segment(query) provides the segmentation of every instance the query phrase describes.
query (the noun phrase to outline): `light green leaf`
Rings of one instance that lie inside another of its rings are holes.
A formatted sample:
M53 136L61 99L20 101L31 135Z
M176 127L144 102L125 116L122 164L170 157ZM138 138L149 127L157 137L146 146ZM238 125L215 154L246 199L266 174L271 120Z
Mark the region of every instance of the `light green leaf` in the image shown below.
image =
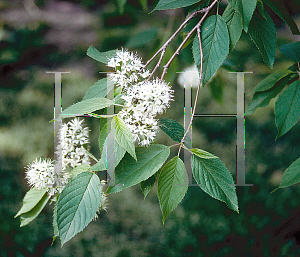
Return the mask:
M131 37L130 38L126 44L127 49L128 48L132 48L132 49L149 45L156 37L158 30L157 28L150 28L152 29L145 30L136 34Z
M174 120L165 118L160 118L159 120L159 124L158 124L161 130L162 130L176 142L178 142L180 143L185 133L185 130L181 124ZM186 147L191 148L192 146L191 138L189 132L186 136L185 140L184 144L185 142Z
M114 116L114 127L115 129L114 134L116 142L129 153L132 157L136 159L135 148L131 131L123 120L118 116Z
M93 98L102 98L106 97L108 92L112 90L114 87L114 83L108 79L107 78L103 78L98 81L93 85L89 88L84 97L83 100L85 100Z
M125 5L127 2L127 0L117 0L118 8L120 14L122 15L124 13L124 9Z
M99 131L99 135L98 142L100 153L101 155L103 148L104 144L107 137L107 119L105 118L100 118Z
M144 200L153 187L159 174L159 171L157 171L157 172L147 179L147 180L140 182L140 186L142 191L144 195Z
M49 200L50 198L50 197L46 192L41 199L38 203L38 204L34 206L31 210L25 213L22 213L20 217L20 221L21 221L20 227L22 227L28 224L36 218L44 208Z
M271 74L260 82L260 83L256 84L258 85L253 89L252 93L258 92L262 92L267 90L271 88L275 85L275 83L284 78L289 76L289 75L293 73L291 70L280 70Z
M105 98L93 98L91 99L83 100L83 101L76 103L65 109L62 113L62 117L64 118L64 116L71 117L72 117L89 113L105 108L113 104L114 103L110 100Z
M71 178L72 179L78 175L79 174L83 172L85 172L89 170L90 169L90 165L88 164L82 164L76 167L70 172Z
M191 149L191 152L198 157L201 158L205 159L218 158L218 157L206 151L200 149L194 148L196 149Z
M238 212L238 204L236 192L232 176L227 169L223 163L219 158L200 158L198 154L193 154L192 156L191 163L193 175L197 183L201 189L212 197L216 199L226 203L228 207L237 212ZM193 152L197 149L193 149Z
M285 171L280 184L279 188L282 188L290 186L299 182L300 182L300 158L299 158L291 164Z
M161 209L163 214L163 224L167 217L178 205L182 200L187 192L188 186L188 178L183 161L177 156L173 157L163 168L160 174L158 181L158 196L160 204Z
M229 38L227 26L225 22L220 15L213 15L206 19L201 28L201 34L203 53L203 66L202 85L205 85L217 70L222 64L226 58L229 52ZM195 37L193 45L193 54L195 62L199 71L201 62L200 60L201 56L200 57L199 41L198 37Z
M294 43L281 45L279 48L279 51L291 59L296 62L300 62L300 41Z
M92 166L91 166L90 170L93 171L102 171L106 170L106 167L103 160L101 158L97 163Z
M288 86L279 97L276 102L275 105L275 120L278 131L278 133L276 139L283 135L287 132L297 123L300 118L300 80L297 80Z
M300 33L300 32L295 22L287 10L282 0L262 0L282 19L285 23L287 23L291 30L294 35L299 35Z
M174 9L185 7L192 5L201 1L202 0L160 0L153 11L157 10L161 10Z
M90 46L87 51L87 55L92 58L102 63L106 64L108 63L108 59L116 55L116 50L112 50L100 53L94 46Z
M17 214L16 213L15 218L24 213L26 213L33 209L41 200L43 197L47 192L48 188L44 188L39 190L33 187L26 193L24 198L23 200L23 204L21 208Z
M136 148L137 161L130 156L129 154L125 154L124 158L121 160L120 164L116 167L115 172L115 185L109 186L107 193L114 193L119 192L126 188L130 187L139 183L147 179L157 172L169 156L170 152L169 147L162 145L157 144L155 145L151 145L148 147L140 147Z
M229 4L237 11L241 14L242 18L243 26L246 32L248 31L248 27L253 15L253 13L256 7L257 0L228 0Z
M83 172L78 175L73 179L67 185L63 190L58 200L57 205L57 222L61 241L61 245L63 245L80 232L85 228L94 217L99 207L100 203L102 190L101 191L100 182L98 176L91 172Z
M271 88L267 90L260 92L255 92L254 96L253 96L252 100L248 105L246 110L245 115L249 115L253 114L255 110L259 107L263 107L268 105L271 99L272 99L278 95L286 85L288 82L288 77L286 78L284 78L275 83L275 85Z
M242 33L243 27L243 22L242 15L237 11L229 4L228 4L222 16L227 25L229 34L230 42L230 52L233 50L240 37Z
M265 15L267 19L263 17L258 13L254 13L253 19L251 21L249 25L249 28L248 33L260 52L265 63L272 68L275 60L276 44L276 29L271 17L269 15L265 10Z

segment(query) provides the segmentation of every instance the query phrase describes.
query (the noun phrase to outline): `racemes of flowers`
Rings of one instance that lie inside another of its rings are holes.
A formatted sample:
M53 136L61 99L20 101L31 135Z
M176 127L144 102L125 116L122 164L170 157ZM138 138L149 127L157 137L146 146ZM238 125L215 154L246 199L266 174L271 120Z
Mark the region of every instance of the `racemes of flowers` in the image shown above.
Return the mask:
M143 69L144 65L139 57L132 52L123 49L121 50L117 50L116 55L112 57L108 60L108 66L115 69L115 72L110 74L110 79L114 82L116 86L121 88L121 97L124 101L124 107L118 114L124 121L132 132L134 142L141 146L147 146L151 144L155 138L158 127L158 122L155 115L163 113L168 108L173 96L173 91L165 81L157 78L150 80L150 71Z

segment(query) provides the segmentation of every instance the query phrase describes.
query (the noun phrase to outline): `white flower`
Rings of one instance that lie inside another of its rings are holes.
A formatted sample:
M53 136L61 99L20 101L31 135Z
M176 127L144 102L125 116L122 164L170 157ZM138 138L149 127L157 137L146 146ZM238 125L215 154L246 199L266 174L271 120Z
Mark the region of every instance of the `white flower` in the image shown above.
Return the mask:
M68 182L70 177L68 173L64 172L56 173L55 170L53 161L49 159L45 159L43 160L40 158L39 160L37 159L27 166L26 176L29 185L38 189L39 190L43 188L48 188L48 194L51 196L55 194L57 192L61 192L63 188Z
M101 180L100 185L102 191L101 194L101 198L99 207L95 215L94 216L93 220L96 220L98 218L98 214L99 214L101 210L107 211L107 204L108 206L107 199L107 195L104 191L103 188L106 184L106 181L105 180Z

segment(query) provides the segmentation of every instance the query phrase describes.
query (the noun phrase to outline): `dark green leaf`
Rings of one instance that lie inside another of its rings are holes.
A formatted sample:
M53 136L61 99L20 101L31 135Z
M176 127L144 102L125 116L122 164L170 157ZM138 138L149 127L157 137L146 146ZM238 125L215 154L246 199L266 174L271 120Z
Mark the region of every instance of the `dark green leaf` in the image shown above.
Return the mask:
M160 118L159 121L159 126L161 130L162 130L176 142L181 142L185 132L185 130L181 124L174 120L165 118ZM186 135L185 142L186 147L191 148L191 138L189 133Z
M146 46L150 44L156 37L158 31L157 28L150 28L152 29L145 30L139 33L134 35L131 37L130 38L126 45L127 48L136 48Z
M300 62L300 41L294 43L281 45L279 48L279 51L291 59L296 62Z
M202 0L160 0L153 11L158 10L175 9L183 7L186 7L192 5L201 1Z
M275 105L275 120L278 131L278 133L276 139L283 135L287 132L297 123L300 118L300 80L297 80L287 87L279 97L276 102Z
M271 17L269 15L265 10L265 13L266 19L260 15L261 14L255 12L253 18L250 23L248 33L260 52L265 63L272 68L274 63L275 58L276 46L276 29Z
M124 158L121 160L120 164L116 167L115 172L115 185L110 186L107 191L109 193L114 193L119 192L126 188L130 187L139 183L147 179L157 172L169 156L170 152L169 147L162 145L157 144L155 145L151 145L148 147L140 147L136 148L137 161L128 154L125 154Z
M238 12L241 14L242 18L243 26L246 32L248 31L248 27L253 15L253 13L256 7L257 0L228 0L229 4Z
M289 186L290 186L299 182L300 182L300 158L299 158L291 164L285 171L283 176L282 179L281 183L279 187L282 188Z
M205 85L217 70L222 64L226 58L229 52L229 39L228 30L225 22L220 15L213 15L206 19L201 28L201 34L203 53L203 66L202 85ZM200 69L201 59L199 45L199 41L198 37L195 37L193 45L193 54L195 62L199 71Z
M232 176L227 169L223 163L218 157L214 158L200 158L198 154L193 154L192 157L191 162L193 175L196 181L200 188L212 197L216 199L226 203L228 207L237 212L238 212L238 204L236 192ZM193 153L198 149L194 149Z
M65 109L62 113L62 117L64 118L64 116L71 117L91 113L97 110L99 110L107 107L113 104L114 103L110 100L105 98L91 98L93 99L88 99L74 104Z
M57 222L62 246L63 245L80 232L85 228L94 217L99 207L100 203L102 190L101 191L100 182L98 176L91 172L83 172L76 176L63 190L58 200L57 205Z
M140 3L142 7L145 12L148 10L148 0L139 0Z
M94 46L90 46L87 51L87 55L92 58L102 63L106 64L108 63L108 59L116 55L116 50L111 50L106 52L102 52L102 53L97 50Z
M118 116L114 116L114 127L115 129L114 134L116 142L129 153L132 157L136 159L135 148L131 131L123 120Z
M158 197L160 202L160 206L163 214L163 224L167 217L178 205L182 200L187 192L188 186L188 178L183 161L176 156L170 160L163 168L160 174L158 181Z
M83 100L91 99L92 98L102 98L106 97L108 92L112 90L114 87L114 83L106 78L103 78L95 83L94 85L89 88L84 97Z
M228 4L222 16L227 25L229 34L230 42L230 50L231 52L234 48L240 37L242 33L243 27L243 22L242 15L237 11L229 4Z
M118 8L120 14L123 15L124 11L125 4L127 3L127 0L117 0Z
M141 188L144 195L144 200L146 197L153 187L159 174L159 171L158 171L146 180L141 182L140 183Z
M300 33L300 32L295 22L287 10L284 4L281 0L263 0L285 23L287 23L291 30L294 35L299 35Z

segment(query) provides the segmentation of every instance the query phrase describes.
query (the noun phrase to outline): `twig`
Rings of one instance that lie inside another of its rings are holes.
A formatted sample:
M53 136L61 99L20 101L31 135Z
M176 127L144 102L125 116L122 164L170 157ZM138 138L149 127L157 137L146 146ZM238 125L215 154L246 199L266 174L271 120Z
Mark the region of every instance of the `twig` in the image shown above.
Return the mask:
M157 69L160 65L165 53L166 49L167 48L164 48L161 53L161 54L160 58L152 72L148 78L148 80L152 77Z

